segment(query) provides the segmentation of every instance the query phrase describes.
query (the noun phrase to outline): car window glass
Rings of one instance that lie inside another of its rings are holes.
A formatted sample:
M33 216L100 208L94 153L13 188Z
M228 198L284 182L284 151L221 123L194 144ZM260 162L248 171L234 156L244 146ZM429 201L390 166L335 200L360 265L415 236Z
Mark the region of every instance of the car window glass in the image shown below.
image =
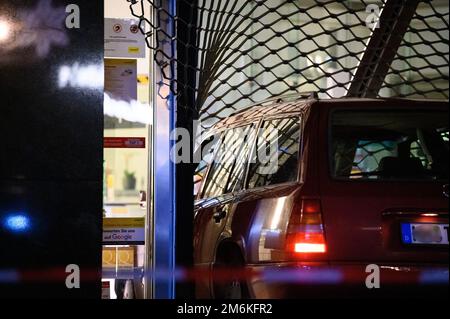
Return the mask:
M244 187L245 178L247 166L248 164L249 154L252 149L252 146L254 142L256 132L255 125L251 125L250 129L244 131L242 137L239 137L237 143L243 142L238 155L240 156L236 156L235 163L230 175L229 182L227 188L227 192L235 192L243 189Z
M216 134L218 135L213 135L207 138L201 143L200 148L196 150L194 157L195 160L198 156L199 161L197 166L194 172L194 195L196 195L200 190L202 183L203 182L209 166L212 162L215 151L217 148L218 143L220 139L220 134Z
M252 126L247 126L230 129L224 135L224 137L220 143L205 184L202 198L208 198L217 196L238 188L242 182L241 180L244 176L246 159L248 158L249 147L248 142L251 138L253 129ZM230 187L226 188L228 184Z
M448 165L448 112L432 111L395 111L370 110L366 111L334 111L332 117L331 146L330 159L332 163L332 173L334 177L353 179L372 179L376 180L391 179L448 179L449 170Z
M262 126L258 131L257 141L252 155L248 179L248 187L252 188L287 182L296 180L298 175L298 158L300 139L300 121L299 117L290 117L292 118L277 119L264 121Z

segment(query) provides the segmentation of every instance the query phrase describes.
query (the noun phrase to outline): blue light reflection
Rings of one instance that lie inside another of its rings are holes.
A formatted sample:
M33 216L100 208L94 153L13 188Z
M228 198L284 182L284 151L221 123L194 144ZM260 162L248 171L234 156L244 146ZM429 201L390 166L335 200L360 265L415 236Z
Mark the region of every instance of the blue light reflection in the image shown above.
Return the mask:
M18 213L16 214L12 214L5 217L2 224L5 229L11 232L16 233L24 233L29 231L31 227L31 223L30 219L26 214L22 213Z

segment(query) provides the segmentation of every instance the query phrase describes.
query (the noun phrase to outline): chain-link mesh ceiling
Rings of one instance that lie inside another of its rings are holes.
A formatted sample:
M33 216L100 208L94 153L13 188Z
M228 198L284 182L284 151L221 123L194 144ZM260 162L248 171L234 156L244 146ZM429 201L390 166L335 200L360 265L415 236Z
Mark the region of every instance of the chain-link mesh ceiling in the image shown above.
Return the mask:
M157 34L154 46L156 62L162 66L172 63L179 64L176 55L170 56L161 49L163 41L177 41L176 24L183 23L190 31L194 31L196 40L197 62L191 69L186 67L186 71L195 71L197 75L197 86L189 88L196 92L195 106L205 127L209 127L218 120L226 117L238 109L274 96L289 93L315 91L322 98L341 97L345 95L372 34L377 12L381 12L387 0L379 1L367 0L357 1L259 0L198 0L195 6L194 1L178 0L186 2L191 10L188 21L181 20L178 16L170 17L162 4L162 0L129 0L133 14L141 20L141 30L145 30L149 46L151 36ZM448 98L448 1L425 1L419 5L388 72L379 95L384 97L395 96L412 96ZM170 80L175 94L179 94L187 88L179 86L175 75L165 74L166 80ZM143 1L148 1L156 12L156 21L152 21L150 12L144 12ZM169 33L160 25L174 20L173 32Z
M428 1L420 3L415 15L412 20L388 72L379 95L385 97L395 96L404 97L421 97L443 99L448 99L449 94L449 1Z

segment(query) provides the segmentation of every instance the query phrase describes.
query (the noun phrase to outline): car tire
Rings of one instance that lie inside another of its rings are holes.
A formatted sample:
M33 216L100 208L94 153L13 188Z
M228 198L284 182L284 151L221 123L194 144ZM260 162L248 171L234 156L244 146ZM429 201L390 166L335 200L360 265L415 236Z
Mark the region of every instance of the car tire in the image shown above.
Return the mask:
M217 261L213 268L213 283L214 295L215 299L248 299L249 295L246 280L240 276L241 272L239 271L233 271L236 270L243 269L244 264L241 260L237 259L232 259L228 261L221 260ZM227 278L223 278L225 273Z

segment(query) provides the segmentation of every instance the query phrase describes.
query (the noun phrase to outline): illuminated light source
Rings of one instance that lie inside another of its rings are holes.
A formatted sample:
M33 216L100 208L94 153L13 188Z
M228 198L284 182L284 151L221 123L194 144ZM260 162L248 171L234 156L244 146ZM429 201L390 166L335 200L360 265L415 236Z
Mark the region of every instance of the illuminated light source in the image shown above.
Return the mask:
M1 20L0 21L0 42L5 41L10 37L11 29L10 25L8 22Z
M24 214L20 213L16 214L15 214L7 216L4 220L4 228L12 232L19 233L28 231L31 227L30 218Z
M301 203L301 209L297 210L300 214L297 213L294 221L289 226L287 237L287 249L292 252L301 254L318 253L325 253L327 249L323 227L321 207L320 200L314 199L303 199Z
M320 214L320 202L315 200L305 200L303 205L302 208L302 213L305 214Z
M325 239L323 233L319 227L310 232L301 232L296 234L294 242L294 252L299 253L326 253L326 248Z
M326 248L325 244L311 243L295 243L294 250L295 252L300 253L322 253L326 252Z
M436 213L422 213L421 216L428 217L436 217L439 215Z

